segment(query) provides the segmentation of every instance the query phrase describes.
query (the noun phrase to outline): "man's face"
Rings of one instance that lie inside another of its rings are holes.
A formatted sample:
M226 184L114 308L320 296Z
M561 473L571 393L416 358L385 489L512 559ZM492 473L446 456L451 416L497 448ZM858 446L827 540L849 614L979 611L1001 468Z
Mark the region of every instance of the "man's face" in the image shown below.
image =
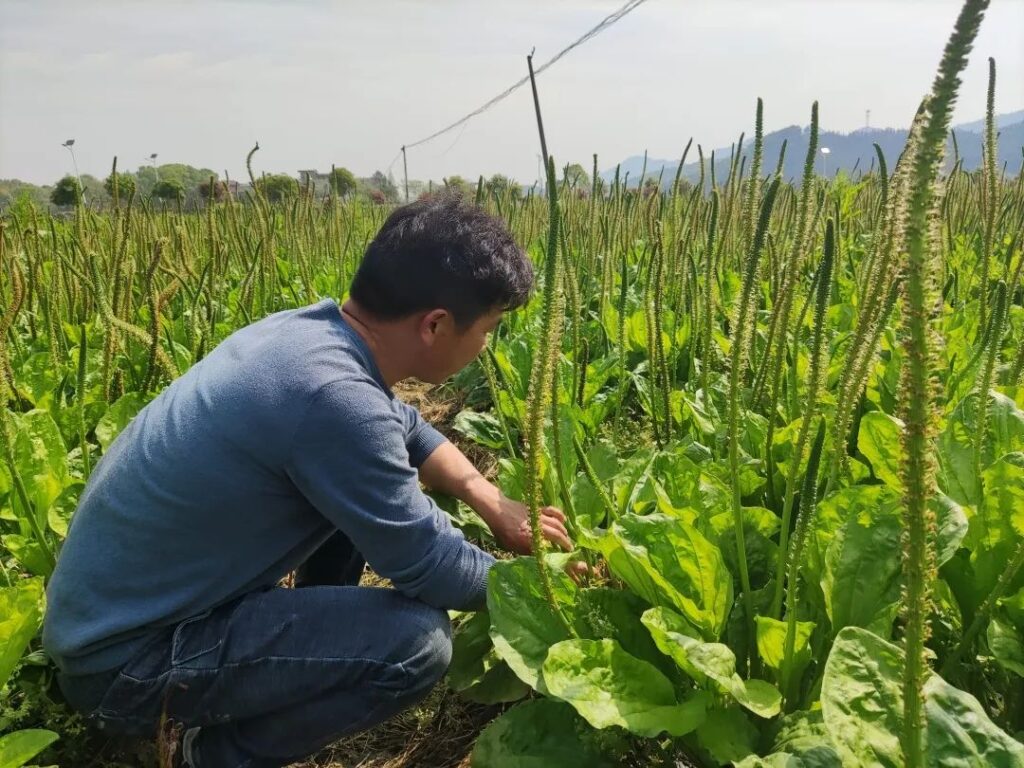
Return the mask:
M488 341L488 336L500 323L504 310L497 308L481 316L468 327L459 329L451 314L446 312L440 317L433 319L427 316L422 333L427 344L423 362L423 370L417 377L432 384L439 384L466 366L481 353Z

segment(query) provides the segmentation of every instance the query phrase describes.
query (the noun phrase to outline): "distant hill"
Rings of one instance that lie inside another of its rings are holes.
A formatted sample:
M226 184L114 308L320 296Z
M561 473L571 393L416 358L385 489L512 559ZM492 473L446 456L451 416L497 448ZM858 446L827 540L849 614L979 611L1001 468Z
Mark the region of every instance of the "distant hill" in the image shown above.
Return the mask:
M855 168L866 172L875 161L874 143L879 144L891 170L907 139L907 129L862 128L850 133L823 131L819 132L819 147L827 147L830 151L825 161L820 151L816 159L816 171L831 176L841 169L851 174ZM802 168L807 149L809 129L794 125L764 135L764 168L766 173L775 168L784 142L786 147L783 169L783 179L798 181L802 174ZM1021 173L1024 142L1024 110L996 117L999 134L997 162L1012 176ZM982 163L982 136L984 120L954 126L960 155L967 170L975 170ZM646 177L661 175L663 187L670 188L678 166L678 159L667 160L647 157ZM642 154L628 158L619 165L620 180L629 174L628 184L633 187L639 181L644 161ZM721 181L728 173L731 147L714 149L716 177ZM700 172L695 144L691 149L682 176L692 182L699 178ZM752 149L752 131L744 138L743 153L749 166ZM614 167L600 174L608 182L614 179L615 171ZM705 162L709 162L711 153L705 149ZM953 156L951 143L946 155Z

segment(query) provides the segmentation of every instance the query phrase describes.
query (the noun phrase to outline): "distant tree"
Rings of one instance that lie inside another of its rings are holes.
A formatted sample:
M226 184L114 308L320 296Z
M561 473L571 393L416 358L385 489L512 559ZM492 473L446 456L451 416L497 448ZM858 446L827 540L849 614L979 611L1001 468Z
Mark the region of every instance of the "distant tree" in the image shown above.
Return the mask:
M200 196L205 200L209 201L212 193L213 198L217 201L225 200L228 195L228 187L225 182L216 180L212 175L205 181L200 183L197 187Z
M218 176L212 169L198 168L186 164L172 163L161 165L155 168L150 165L141 166L136 173L138 184L139 193L143 195L151 195L155 186L158 181L169 181L176 182L181 185L187 195L198 190L199 186L207 182L211 176Z
M565 176L570 186L574 188L581 188L589 191L590 185L590 176L580 163L574 163L567 166L565 170Z
M387 202L398 202L399 197L397 188L392 179L384 175L381 171L377 171L370 177L369 184L369 189L381 192Z
M474 193L476 187L459 175L455 174L444 178L443 180L445 187L448 191L464 197L471 197Z
M379 205L383 205L388 202L384 193L378 189L370 189L367 194L368 199L373 203Z
M270 202L280 202L296 195L300 189L296 179L285 174L271 174L256 180L256 186Z
M119 200L123 202L127 200L136 189L136 177L130 173L118 173L116 177L117 181L117 191ZM104 181L104 188L108 196L114 198L114 175L112 172Z
M65 176L56 183L50 196L51 203L58 206L66 206L75 205L79 203L81 199L81 186L76 178L72 176Z
M344 197L355 191L357 187L357 182L355 176L347 168L341 167L335 167L331 172L329 179L329 184L334 193L340 197Z
M153 186L152 195L157 198L164 201L180 200L185 197L185 189L178 181L172 180L161 180Z
M659 183L657 178L652 176L645 178L642 192L644 197L648 197L656 194L659 190Z
M501 197L505 195L514 185L512 181L506 176L502 174L495 174L485 181L485 190L488 194L492 194Z

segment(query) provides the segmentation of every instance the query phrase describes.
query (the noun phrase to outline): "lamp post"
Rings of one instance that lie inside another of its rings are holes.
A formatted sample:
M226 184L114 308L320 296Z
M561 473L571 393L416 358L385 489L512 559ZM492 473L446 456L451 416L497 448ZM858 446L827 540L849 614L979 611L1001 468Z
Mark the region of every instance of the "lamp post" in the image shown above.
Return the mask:
M61 145L67 149L71 155L77 181L79 185L79 192L83 204L86 203L84 188L82 184L73 148L75 141L74 139L68 139Z
M830 148L826 147L822 147L820 150L823 158L823 175L827 180L827 162L828 156L831 152Z

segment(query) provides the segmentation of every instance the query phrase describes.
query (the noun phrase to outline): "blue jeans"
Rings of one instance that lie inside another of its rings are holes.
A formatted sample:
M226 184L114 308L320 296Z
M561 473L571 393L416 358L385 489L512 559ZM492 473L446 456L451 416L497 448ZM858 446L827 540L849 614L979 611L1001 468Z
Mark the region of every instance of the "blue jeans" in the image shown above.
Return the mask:
M68 702L110 733L155 737L164 717L198 732L191 744L191 761L198 768L271 768L301 760L340 738L377 725L421 700L445 673L451 657L450 625L446 612L389 589L356 587L364 562L345 537L335 533L297 573L297 589L273 588L253 592L157 633L122 669L109 673L79 677L57 676Z

